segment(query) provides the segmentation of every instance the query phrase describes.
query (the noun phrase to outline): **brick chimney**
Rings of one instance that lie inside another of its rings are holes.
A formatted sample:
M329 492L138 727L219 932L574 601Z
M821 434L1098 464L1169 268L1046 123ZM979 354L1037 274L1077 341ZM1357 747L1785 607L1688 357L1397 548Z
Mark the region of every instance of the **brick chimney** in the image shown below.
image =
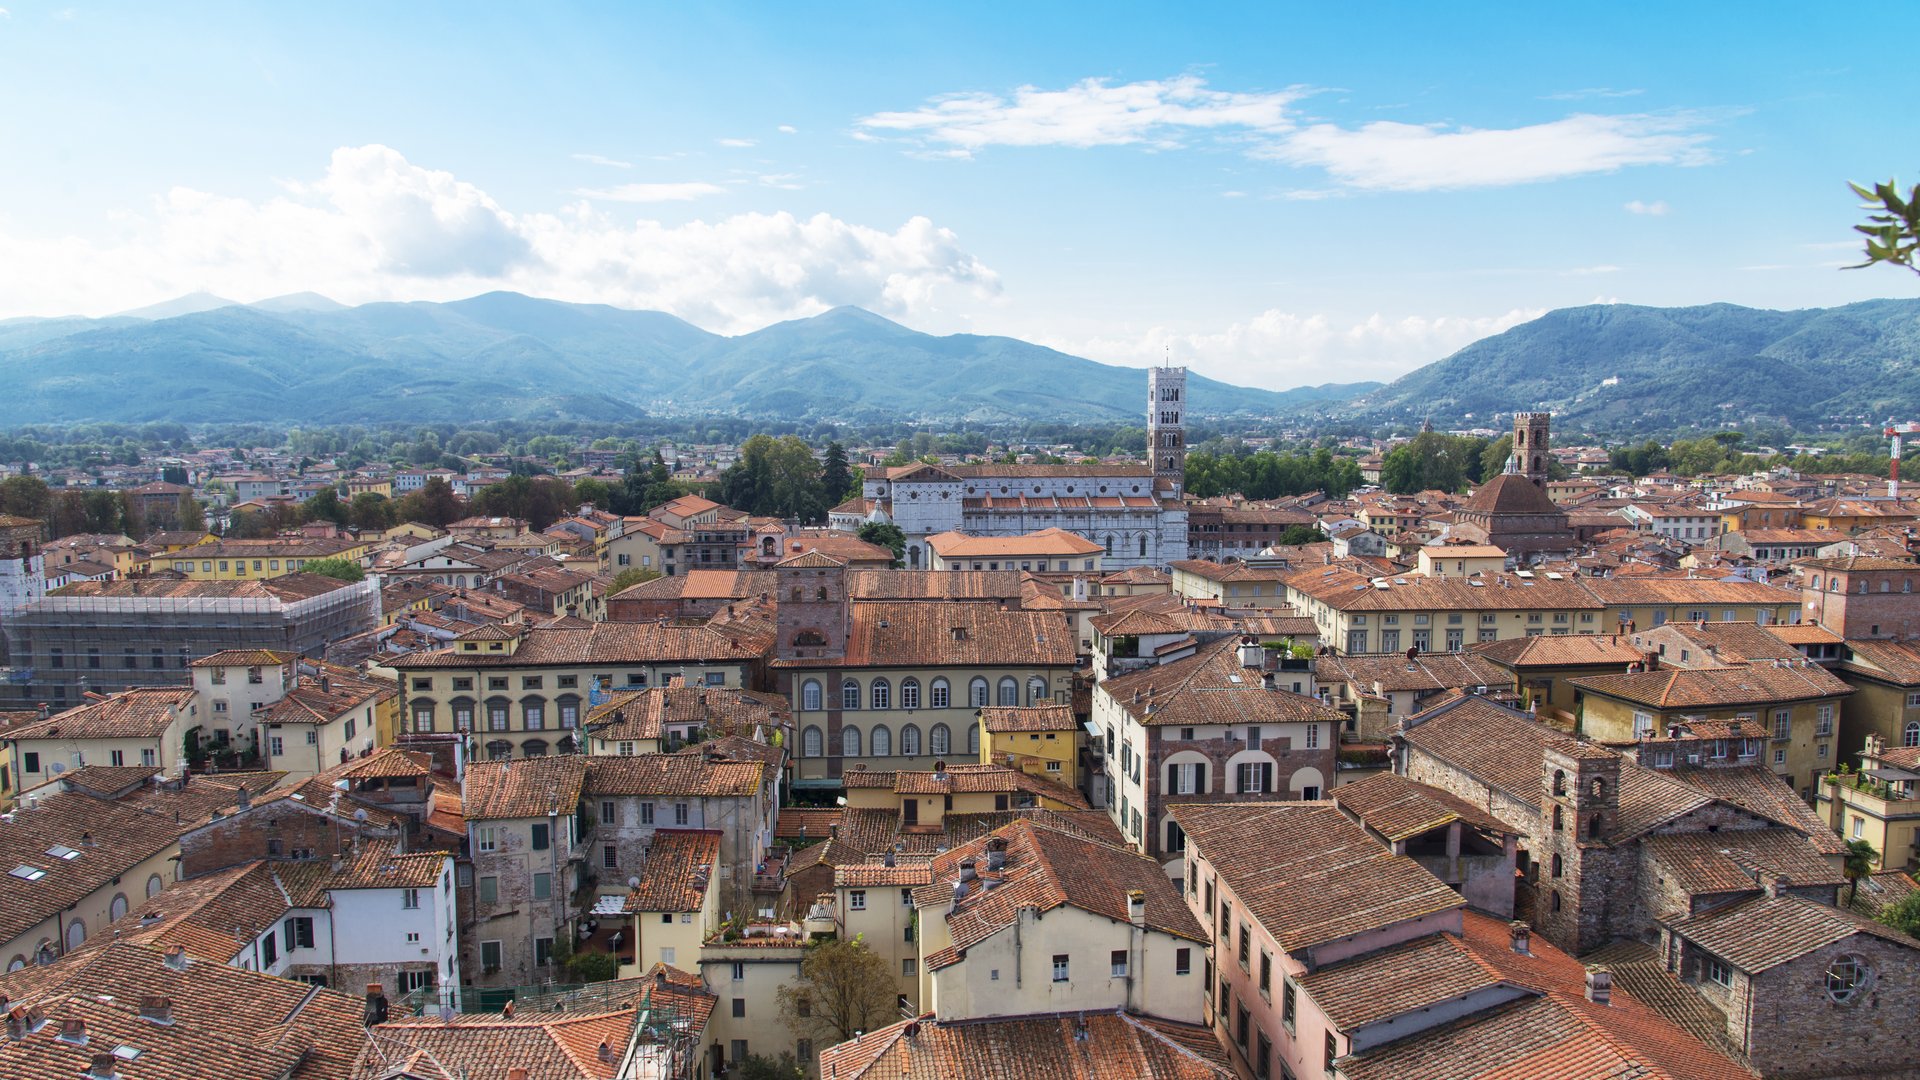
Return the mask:
M171 998L163 995L143 995L140 1000L139 1010L141 1019L154 1023L165 1025L173 1023Z
M1509 925L1510 946L1513 952L1524 955L1530 955L1530 927L1522 920L1512 920Z
M96 1053L91 1055L89 1067L85 1075L90 1080L116 1080L116 1059L112 1053Z

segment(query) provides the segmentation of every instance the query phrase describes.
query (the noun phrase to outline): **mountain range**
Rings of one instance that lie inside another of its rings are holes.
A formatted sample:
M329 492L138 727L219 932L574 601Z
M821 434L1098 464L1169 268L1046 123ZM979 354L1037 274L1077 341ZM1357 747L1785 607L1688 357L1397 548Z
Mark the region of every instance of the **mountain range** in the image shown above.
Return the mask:
M645 414L714 414L795 419L997 421L1048 419L1141 422L1146 408L1146 377L1140 369L1106 365L1008 337L923 334L858 308L844 307L733 337L715 335L666 313L566 303L499 291L455 302L372 303L350 308L310 293L243 305L202 293L105 318L12 319L0 323L0 384L9 388L7 418L13 424L112 421L371 423L395 421L614 420ZM1197 416L1271 416L1351 397L1380 384L1330 385L1280 392L1233 386L1195 375L1188 392Z
M1770 421L1805 430L1827 423L1915 418L1920 411L1920 300L1872 300L1835 308L1775 311L1720 304L1674 308L1613 304L1561 309L1478 342L1340 406L1341 414L1372 423L1413 422L1430 417L1439 426L1480 425L1503 411L1552 411L1557 425L1604 434L1654 433Z
M369 423L421 421L618 420L643 415L729 415L796 420L970 422L1045 420L1138 423L1146 406L1143 371L1091 361L1006 336L923 334L858 308L845 307L730 337L711 333L669 314L554 301L499 291L455 302L372 303L350 308L310 292L244 305L203 293L103 318L28 318L0 321L0 375L10 424L110 421ZM1195 420L1329 417L1374 426L1433 420L1443 426L1496 426L1501 413L1550 410L1561 427L1600 433L1651 433L1774 420L1802 430L1823 424L1920 415L1920 300L1875 300L1829 309L1774 311L1720 304L1675 309L1614 304L1555 310L1387 383L1332 383L1275 393L1189 376L1189 408Z

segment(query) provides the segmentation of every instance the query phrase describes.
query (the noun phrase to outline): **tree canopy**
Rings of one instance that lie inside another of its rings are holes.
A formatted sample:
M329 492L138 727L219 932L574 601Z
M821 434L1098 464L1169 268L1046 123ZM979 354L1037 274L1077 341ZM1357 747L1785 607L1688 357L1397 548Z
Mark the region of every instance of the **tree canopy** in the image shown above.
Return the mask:
M851 941L829 940L811 945L796 981L782 986L777 992L778 1009L783 1022L798 1035L836 1044L898 1020L896 984L887 960L856 938Z

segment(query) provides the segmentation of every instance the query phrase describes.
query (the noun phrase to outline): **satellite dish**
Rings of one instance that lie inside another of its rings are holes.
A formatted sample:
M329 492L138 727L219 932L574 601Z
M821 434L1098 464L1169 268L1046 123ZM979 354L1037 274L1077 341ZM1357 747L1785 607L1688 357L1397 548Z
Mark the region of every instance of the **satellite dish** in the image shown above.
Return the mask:
M637 889L641 883L641 879L637 876L631 876L627 879L627 883L631 889Z
M353 816L356 821L363 823L369 818L366 810L363 808L361 809L356 809Z

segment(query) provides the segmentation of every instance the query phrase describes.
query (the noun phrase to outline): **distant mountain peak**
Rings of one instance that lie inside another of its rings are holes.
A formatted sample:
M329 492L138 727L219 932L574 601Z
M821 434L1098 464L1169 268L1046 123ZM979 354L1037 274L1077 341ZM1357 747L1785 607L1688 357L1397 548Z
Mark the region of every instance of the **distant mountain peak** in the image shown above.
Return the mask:
M229 307L239 306L236 302L205 291L197 291L170 300L147 306L115 313L112 317L128 317L152 320L158 320L193 314Z
M315 292L303 291L261 300L247 306L259 311L270 312L328 312L348 310L347 306Z

